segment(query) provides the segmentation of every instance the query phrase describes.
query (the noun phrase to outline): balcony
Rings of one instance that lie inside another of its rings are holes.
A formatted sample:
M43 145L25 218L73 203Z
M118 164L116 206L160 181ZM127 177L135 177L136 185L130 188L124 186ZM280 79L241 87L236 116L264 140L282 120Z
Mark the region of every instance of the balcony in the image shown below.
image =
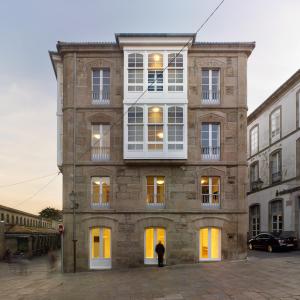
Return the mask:
M109 87L103 87L103 90L97 91L92 91L92 104L109 104L110 102L110 91Z
M271 176L272 183L276 183L281 181L282 177L281 171L277 171L279 172L272 173Z
M94 161L105 161L110 160L110 147L92 147L91 156L91 160Z
M202 91L202 103L205 104L211 105L218 104L220 103L219 90L211 90L207 91Z
M91 207L94 208L100 208L98 209L105 208L110 208L110 203L108 202L104 202L100 203L91 203Z
M220 208L220 195L218 194L206 194L202 195L202 201L201 206L205 208Z
M251 191L252 192L253 192L257 191L261 189L263 184L263 182L259 177L259 179L250 183Z
M147 205L148 208L155 208L160 209L165 208L165 203L161 202L163 203L148 202Z
M203 160L220 160L220 147L218 146L216 147L201 147L201 155Z

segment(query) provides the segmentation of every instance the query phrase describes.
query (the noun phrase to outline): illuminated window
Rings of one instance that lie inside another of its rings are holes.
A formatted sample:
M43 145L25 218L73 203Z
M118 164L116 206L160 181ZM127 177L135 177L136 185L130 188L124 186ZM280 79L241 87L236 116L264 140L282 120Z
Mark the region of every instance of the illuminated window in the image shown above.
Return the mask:
M110 158L110 125L96 124L92 124L92 129L91 133L92 135L91 140L92 156L92 160L96 161L103 160L109 160Z
M103 206L107 207L109 206L110 198L110 178L108 177L92 177L91 181L92 185L92 205L95 206Z
M148 91L159 91L157 92L163 91L163 55L159 53L153 53L148 55Z
M144 132L144 127L143 108L141 107L133 106L128 109L128 150L142 151L143 149L144 135L143 130Z
M155 151L162 151L163 149L164 135L164 127L163 112L163 108L158 106L148 107L148 150Z
M202 176L201 179L201 184L202 204L203 206L212 207L219 207L220 205L220 178L218 177L212 177Z
M168 108L168 149L171 150L183 150L183 108L178 106L172 106Z
M211 227L207 227L209 228L201 228L199 234L199 257L200 261L205 260L220 260L221 258L221 230L217 228Z
M109 104L110 100L110 69L106 68L102 68L104 69L96 69L92 70L92 103L95 104Z
M156 227L152 228L147 228L145 231L145 256L144 263L147 264L157 264L157 256L155 250L155 248L159 241L166 247L166 236L165 229L163 228L159 228Z
M281 134L281 110L282 109L278 108L271 114L270 119L270 131L271 141L272 143L279 139Z
M152 176L148 176L147 179L147 201L148 205L156 205L160 206L164 204L165 200L165 177L161 176L156 177Z
M250 155L253 155L257 153L258 151L258 126L255 126L255 127L251 129L250 134Z
M90 259L90 267L93 268L110 268L111 266L111 229L109 228L101 228L97 227L99 228L92 228L90 231L91 242L90 243L91 247L90 252L91 250Z
M170 53L172 54L168 54L168 91L175 92L175 91L180 92L184 91L183 90L183 56L182 54L174 53Z
M128 91L132 92L135 91L143 91L143 55L138 53L132 53L128 55Z
M202 103L205 104L218 104L220 103L219 90L219 86L220 86L219 82L220 72L219 70L211 69L203 69L202 72Z
M202 159L205 160L219 160L220 158L220 124L216 123L202 123L201 132L201 147Z

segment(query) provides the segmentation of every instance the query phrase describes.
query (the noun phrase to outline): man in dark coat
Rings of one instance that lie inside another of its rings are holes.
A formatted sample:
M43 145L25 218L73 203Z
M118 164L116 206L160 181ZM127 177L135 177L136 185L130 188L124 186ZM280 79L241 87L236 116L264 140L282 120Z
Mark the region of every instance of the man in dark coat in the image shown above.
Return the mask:
M159 243L156 245L155 250L156 254L157 252L158 258L158 265L159 267L163 267L163 261L164 257L165 249L164 245L163 245L160 240Z

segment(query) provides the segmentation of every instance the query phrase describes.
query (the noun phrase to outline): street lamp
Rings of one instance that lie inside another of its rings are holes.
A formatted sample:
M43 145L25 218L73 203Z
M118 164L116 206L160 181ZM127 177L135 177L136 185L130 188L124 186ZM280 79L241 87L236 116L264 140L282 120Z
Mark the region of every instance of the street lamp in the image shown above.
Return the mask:
M78 209L79 205L76 201L76 194L73 190L69 195L70 200L72 204L73 216L73 237L72 242L73 240L73 272L76 273L76 241L77 243L76 234L76 209Z

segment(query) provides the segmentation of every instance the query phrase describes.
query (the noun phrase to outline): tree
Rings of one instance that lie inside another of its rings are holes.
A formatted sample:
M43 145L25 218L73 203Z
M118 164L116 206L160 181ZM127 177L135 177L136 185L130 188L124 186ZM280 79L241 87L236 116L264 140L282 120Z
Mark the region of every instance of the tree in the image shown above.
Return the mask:
M39 214L42 218L46 218L58 221L62 219L62 211L54 208L48 207L39 212Z

